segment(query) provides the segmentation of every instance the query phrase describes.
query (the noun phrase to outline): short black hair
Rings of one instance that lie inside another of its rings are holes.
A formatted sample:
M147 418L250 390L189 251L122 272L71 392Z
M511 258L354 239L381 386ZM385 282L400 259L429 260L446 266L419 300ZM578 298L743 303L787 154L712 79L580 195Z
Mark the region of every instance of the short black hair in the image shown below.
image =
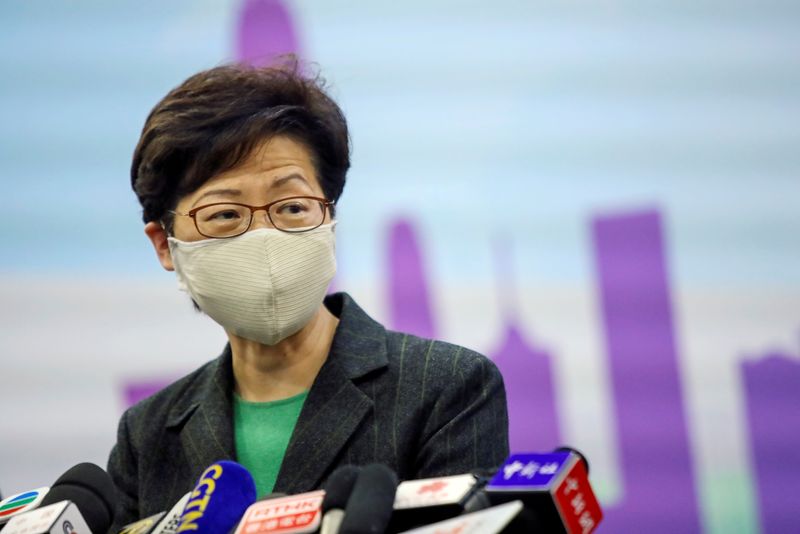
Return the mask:
M350 163L350 144L346 121L342 109L326 94L322 78L303 75L299 63L292 59L277 67L256 67L240 64L224 65L195 74L167 94L149 113L133 156L131 171L131 183L142 207L144 222L159 221L171 227L172 218L169 213L181 197L196 190L212 177L234 167L248 157L258 143L275 135L286 135L310 149L321 187L328 200L337 201L343 190Z

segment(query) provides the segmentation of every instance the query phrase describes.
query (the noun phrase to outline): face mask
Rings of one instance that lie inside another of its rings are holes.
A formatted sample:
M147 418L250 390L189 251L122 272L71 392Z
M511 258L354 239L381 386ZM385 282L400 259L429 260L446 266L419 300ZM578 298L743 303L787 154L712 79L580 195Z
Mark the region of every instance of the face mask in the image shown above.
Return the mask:
M180 288L188 292L203 311L228 331L241 337L267 345L273 345L297 332L310 321L322 302L329 284L336 272L334 224L328 224L304 233L289 233L274 229L257 229L233 238L186 242L170 237L168 241Z

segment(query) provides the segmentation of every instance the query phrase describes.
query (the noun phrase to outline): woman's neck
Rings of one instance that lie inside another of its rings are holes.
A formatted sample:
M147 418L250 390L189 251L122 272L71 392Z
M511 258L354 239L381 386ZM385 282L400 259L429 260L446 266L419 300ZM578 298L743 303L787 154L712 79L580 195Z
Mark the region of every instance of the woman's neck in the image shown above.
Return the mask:
M322 303L317 312L309 323L296 333L273 346L269 346L245 339L228 332L232 353L235 390L245 401L262 402L277 400L293 396L309 389L326 359L339 321Z

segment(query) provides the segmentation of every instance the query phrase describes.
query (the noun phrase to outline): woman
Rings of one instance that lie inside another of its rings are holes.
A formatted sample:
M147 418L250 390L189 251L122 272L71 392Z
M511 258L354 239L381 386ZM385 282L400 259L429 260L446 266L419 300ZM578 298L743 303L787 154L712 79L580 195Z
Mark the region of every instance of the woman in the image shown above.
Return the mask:
M167 509L186 493L209 464L221 459L235 459L253 473L260 496L271 491L298 493L316 489L341 464L385 463L403 480L458 473L500 465L507 455L507 412L502 377L489 359L461 347L388 331L368 316L346 293L324 296L335 271L334 246L335 204L342 192L349 163L349 142L345 117L316 81L301 76L296 68L261 68L227 65L196 74L168 94L150 113L135 151L131 171L133 188L142 206L146 232L164 269L175 271L180 287L189 293L196 306L222 326L230 339L221 356L128 410L121 419L117 441L107 467L120 493L116 527Z

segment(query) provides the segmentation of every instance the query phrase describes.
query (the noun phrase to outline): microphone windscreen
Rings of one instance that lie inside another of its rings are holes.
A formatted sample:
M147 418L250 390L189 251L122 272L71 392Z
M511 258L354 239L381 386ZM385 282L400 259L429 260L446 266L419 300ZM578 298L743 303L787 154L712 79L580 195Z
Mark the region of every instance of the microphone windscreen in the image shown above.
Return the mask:
M377 534L385 532L391 518L398 482L397 475L389 468L380 464L370 464L362 469L358 476L346 506L345 513L339 532L343 534Z
M198 534L213 534L226 533L236 525L248 507L256 501L256 488L253 478L246 468L233 461L220 461L211 465L201 476L183 512L177 533L189 531Z
M345 509L348 499L351 494L360 471L360 467L352 465L346 465L335 470L325 483L323 487L326 493L321 505L321 509L323 514L332 509Z
M65 500L72 501L77 507L92 532L105 532L113 522L115 506L115 488L109 475L100 467L91 463L81 463L68 470L55 481L42 501L41 507Z

